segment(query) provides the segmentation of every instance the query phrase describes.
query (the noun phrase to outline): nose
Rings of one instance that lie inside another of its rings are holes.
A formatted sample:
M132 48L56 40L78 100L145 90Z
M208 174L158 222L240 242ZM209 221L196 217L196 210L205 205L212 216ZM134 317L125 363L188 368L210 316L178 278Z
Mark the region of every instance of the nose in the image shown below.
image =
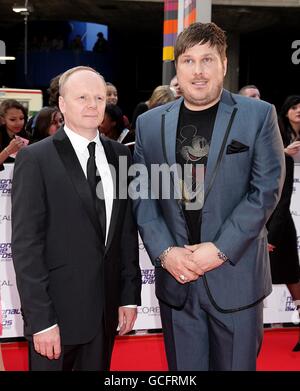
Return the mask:
M203 72L203 65L200 61L196 61L198 62L195 62L194 69L194 73L195 75L202 74Z
M97 106L97 99L95 98L89 98L87 103L89 108L96 108Z
M17 127L20 128L18 127L23 127L24 123L24 120L20 120L17 122Z

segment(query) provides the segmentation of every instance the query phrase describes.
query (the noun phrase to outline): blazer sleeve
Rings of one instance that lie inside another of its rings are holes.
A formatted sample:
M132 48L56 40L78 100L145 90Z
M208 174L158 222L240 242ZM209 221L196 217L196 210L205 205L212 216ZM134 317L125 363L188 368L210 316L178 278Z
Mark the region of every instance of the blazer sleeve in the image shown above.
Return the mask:
M125 215L122 232L121 243L121 306L130 305L141 305L141 271L139 265L139 260L138 237L136 222L135 222L132 209L132 201L128 195L127 200ZM128 167L130 167L132 161L130 152L127 147L127 158L129 163Z
M289 215L289 210L293 191L294 171L294 162L292 157L285 155L286 167L286 175L282 191L281 197L272 215L267 224L268 234L268 243L273 245L277 245L284 233L285 227L285 223Z
M274 106L270 106L266 113L265 120L258 132L255 141L253 159L248 163L252 166L248 191L222 225L214 241L215 245L228 256L231 263L236 264L242 257L245 252L253 242L253 240L257 240L264 229L265 225L279 201L283 184L285 172L285 166L283 146L277 122L277 116Z
M47 203L43 178L37 161L29 147L19 151L15 163L12 188L12 250L13 262L16 274L17 285L20 297L23 317L26 331L30 334L38 332L58 323L58 320L48 293L48 285L49 277L47 268L44 258L47 217Z
M160 256L162 252L170 246L176 246L176 242L171 233L162 215L157 201L155 197L151 197L151 187L147 167L145 161L141 136L139 119L138 117L136 131L136 140L134 154L134 161L137 174L131 184L131 188L133 193L133 208L141 236L142 236L145 247L153 264L155 264L155 260Z

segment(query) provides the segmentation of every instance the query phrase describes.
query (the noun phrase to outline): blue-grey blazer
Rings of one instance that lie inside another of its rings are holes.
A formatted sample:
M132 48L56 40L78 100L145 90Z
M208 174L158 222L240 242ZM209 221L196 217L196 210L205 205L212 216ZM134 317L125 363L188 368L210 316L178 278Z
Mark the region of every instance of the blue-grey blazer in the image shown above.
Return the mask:
M277 118L274 106L266 102L233 94L223 89L216 117L209 153L205 177L205 201L202 211L202 220L199 242L212 242L229 257L230 261L204 275L204 283L212 303L221 312L232 312L252 306L270 294L272 287L271 283L269 259L267 248L267 234L265 225L280 197L285 171L283 145L277 123ZM156 188L151 188L152 199L137 198L134 202L134 212L142 239L153 264L161 253L170 245L181 246L188 243L188 233L180 201L175 196L178 185L178 176L175 169L172 176L171 185L173 189L170 199L164 199ZM142 114L137 120L134 162L144 164L150 174L151 164L167 164L171 166L176 163L176 136L181 99L154 109ZM181 307L186 299L190 284L181 285L166 271L160 267L156 267L156 294L159 299L175 307ZM169 185L162 180L161 187ZM137 186L138 176L132 183Z

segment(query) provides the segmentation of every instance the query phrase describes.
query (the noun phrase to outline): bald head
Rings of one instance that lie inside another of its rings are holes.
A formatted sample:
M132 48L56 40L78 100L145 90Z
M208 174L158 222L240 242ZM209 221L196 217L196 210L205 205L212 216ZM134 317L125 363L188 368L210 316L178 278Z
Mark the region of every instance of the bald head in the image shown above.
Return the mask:
M103 82L105 85L105 81L103 77L103 76L94 69L90 67L86 66L80 66L76 67L69 69L62 74L59 79L59 95L63 96L64 94L64 89L66 84L71 76L79 72L85 71L89 71L92 72L98 76Z

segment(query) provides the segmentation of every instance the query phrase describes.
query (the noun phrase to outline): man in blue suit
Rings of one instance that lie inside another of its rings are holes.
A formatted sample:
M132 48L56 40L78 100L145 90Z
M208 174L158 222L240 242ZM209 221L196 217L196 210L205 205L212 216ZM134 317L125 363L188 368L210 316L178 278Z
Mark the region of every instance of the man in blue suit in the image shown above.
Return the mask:
M178 36L175 47L175 59L178 81L184 97L149 111L138 118L134 161L145 166L144 175L138 175L133 184L140 195L134 202L134 211L142 238L152 261L156 267L156 293L160 302L162 323L169 368L173 370L256 370L256 359L263 336L263 300L271 291L271 284L265 224L275 207L280 195L284 174L284 155L274 107L268 103L233 94L223 89L223 82L226 71L226 38L224 32L213 23L193 23ZM161 173L169 167L170 180L153 177L155 164L161 168Z

